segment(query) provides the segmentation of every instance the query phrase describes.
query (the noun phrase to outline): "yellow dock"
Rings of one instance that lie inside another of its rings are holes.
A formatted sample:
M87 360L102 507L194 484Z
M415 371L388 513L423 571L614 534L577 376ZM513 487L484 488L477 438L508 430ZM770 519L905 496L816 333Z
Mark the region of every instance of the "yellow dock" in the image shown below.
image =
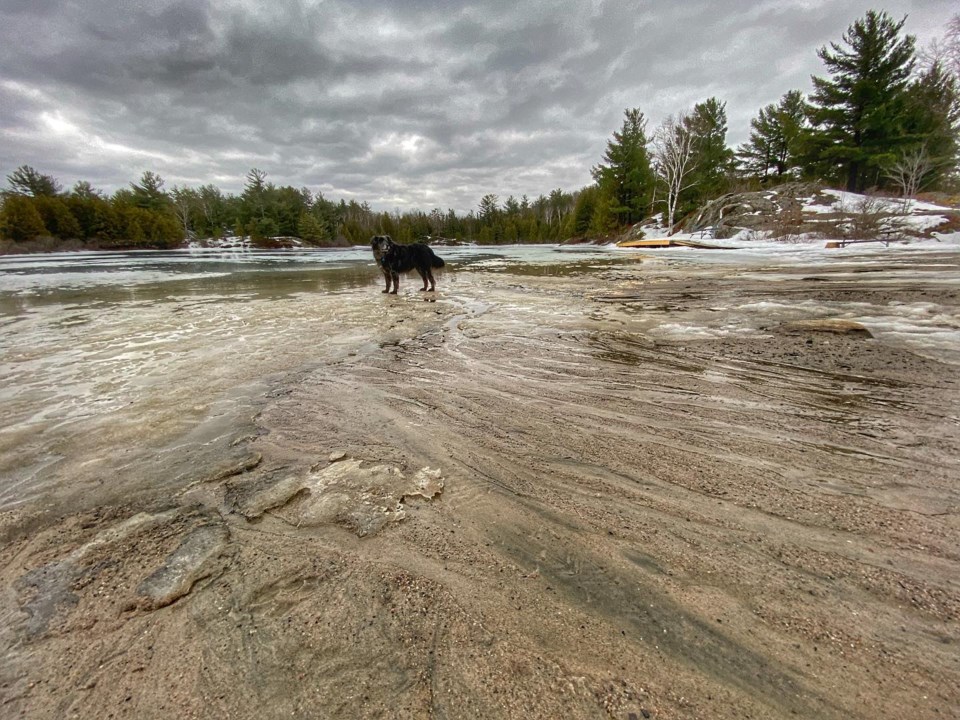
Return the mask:
M619 247L630 248L657 248L680 247L688 247L700 249L713 249L717 250L732 249L736 249L726 246L719 246L692 240L688 240L668 238L654 238L650 239L645 239L626 241L622 241L615 244Z

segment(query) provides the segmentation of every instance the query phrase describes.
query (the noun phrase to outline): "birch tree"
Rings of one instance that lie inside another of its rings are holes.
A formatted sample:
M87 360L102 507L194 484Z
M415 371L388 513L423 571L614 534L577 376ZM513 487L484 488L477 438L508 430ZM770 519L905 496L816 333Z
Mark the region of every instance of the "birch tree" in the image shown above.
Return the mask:
M695 167L693 160L693 135L683 117L677 118L671 115L667 117L655 131L652 140L652 151L655 175L664 187L668 229L672 235L677 204L681 193L692 186L692 174Z
M179 187L174 185L171 191L171 196L173 203L173 208L178 220L183 228L184 237L190 237L191 229L191 216L193 209L197 203L197 194L195 190L187 187Z

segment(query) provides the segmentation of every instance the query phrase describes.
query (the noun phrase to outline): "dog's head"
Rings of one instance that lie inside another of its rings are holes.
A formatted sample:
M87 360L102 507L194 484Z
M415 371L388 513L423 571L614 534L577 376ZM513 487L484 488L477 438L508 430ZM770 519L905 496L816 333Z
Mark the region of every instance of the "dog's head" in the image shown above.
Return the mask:
M389 235L376 235L371 238L371 245L374 256L378 263L391 247L394 243Z

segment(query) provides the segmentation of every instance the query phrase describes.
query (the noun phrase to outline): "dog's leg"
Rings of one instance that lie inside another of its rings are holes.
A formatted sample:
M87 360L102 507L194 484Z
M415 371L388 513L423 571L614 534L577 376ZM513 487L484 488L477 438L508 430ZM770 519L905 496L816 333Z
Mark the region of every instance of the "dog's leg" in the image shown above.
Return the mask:
M391 276L393 284L393 289L390 294L397 294L399 286L399 275L396 271L391 271Z
M386 286L382 293L389 293L391 284L391 279L390 272L387 270L382 268L382 273L384 277Z
M431 269L428 267L426 271L427 278L429 279L430 287L430 292L435 292L435 280ZM425 285L424 289L426 289L426 279L425 281Z
M427 276L428 278L429 269L425 272L422 268L417 268L417 271L421 278L423 283L423 287L419 290L422 292L427 290L428 281Z

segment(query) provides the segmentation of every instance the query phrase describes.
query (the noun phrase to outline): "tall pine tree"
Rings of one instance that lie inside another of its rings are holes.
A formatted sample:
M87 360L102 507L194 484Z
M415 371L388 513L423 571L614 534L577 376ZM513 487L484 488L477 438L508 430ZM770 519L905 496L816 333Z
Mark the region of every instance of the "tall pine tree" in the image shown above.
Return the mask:
M14 193L36 197L49 196L54 196L60 193L61 189L60 183L52 176L42 174L30 166L22 165L11 174L6 177Z
M919 180L917 188L944 186L947 180L957 172L960 153L958 142L960 135L960 89L957 78L947 70L940 61L935 61L909 85L907 92L908 119L905 127L910 144L902 152L901 157L922 157L929 168Z
M813 140L821 160L838 178L843 177L848 191L859 192L881 181L883 169L909 139L905 130L908 108L905 96L914 62L915 42L913 36L900 34L906 18L896 22L887 13L870 10L865 17L853 23L843 35L843 45L833 43L817 51L830 74L829 78L813 77L811 121L815 127Z
M639 108L625 109L625 118L620 130L613 133L613 138L609 141L601 164L592 169L593 176L599 187L601 196L607 201L596 206L613 217L619 227L639 222L648 214L655 181L647 150L646 121Z
M799 143L803 133L806 120L806 107L802 93L796 89L785 94L777 104L769 104L760 110L758 116L751 121L751 130L748 141L740 146L736 153L741 167L746 174L763 180L782 181L785 176L798 165Z

